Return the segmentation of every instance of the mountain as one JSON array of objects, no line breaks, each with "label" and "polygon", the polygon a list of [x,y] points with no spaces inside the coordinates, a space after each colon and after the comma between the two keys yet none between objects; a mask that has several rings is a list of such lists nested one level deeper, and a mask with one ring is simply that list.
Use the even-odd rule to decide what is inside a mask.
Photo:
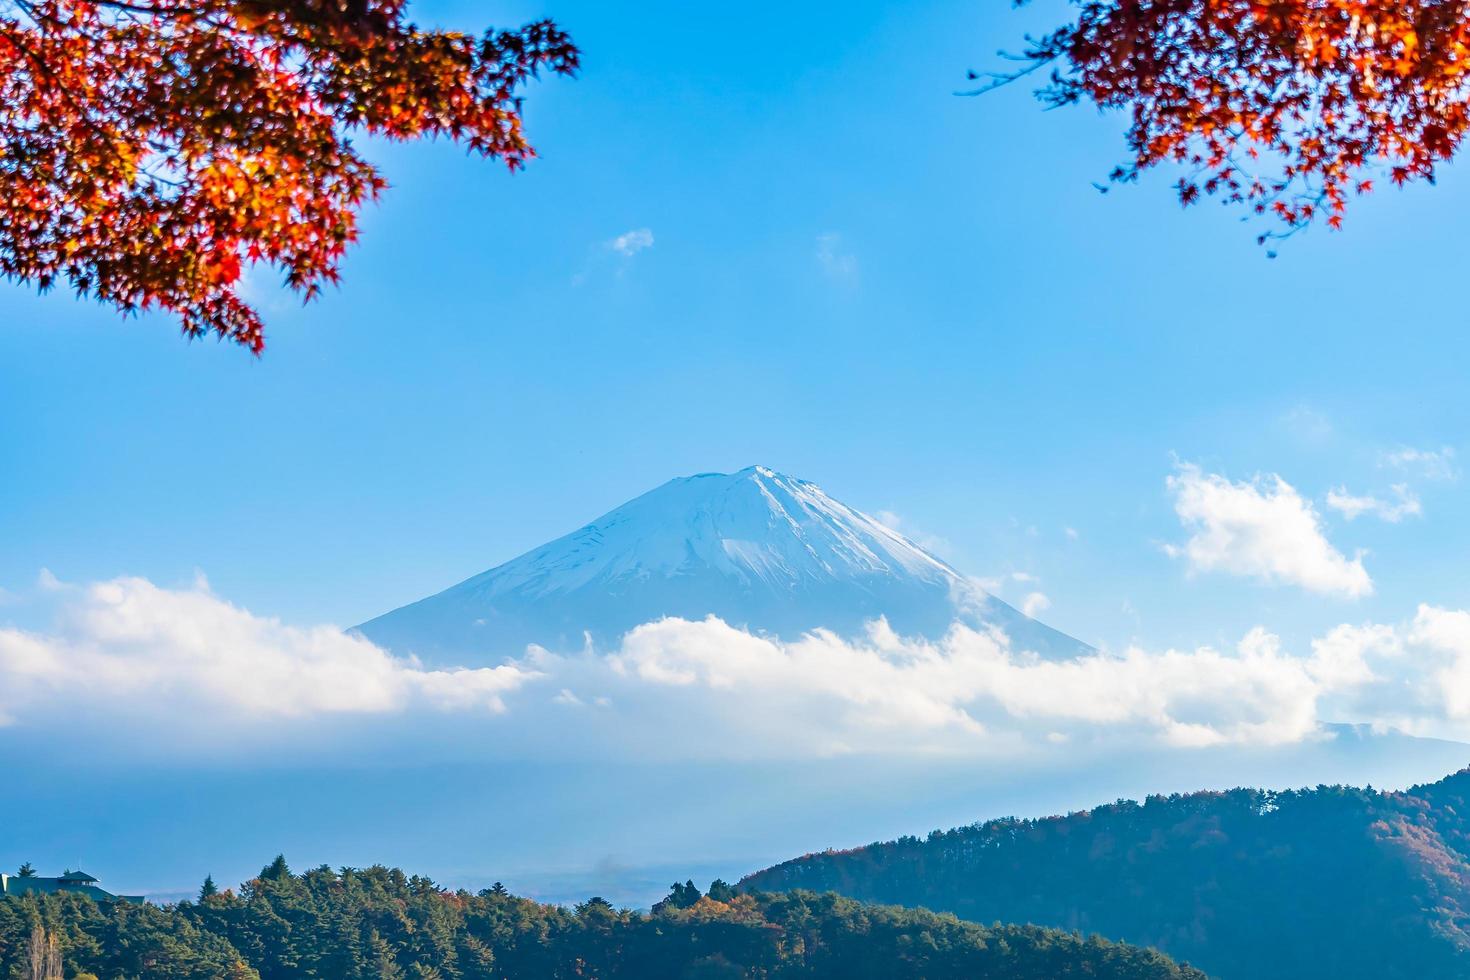
[{"label": "mountain", "polygon": [[919,906],[979,922],[1008,921],[1079,930],[1158,948],[1223,980],[1332,977],[1336,980],[1445,980],[1470,976],[1470,769],[1437,782],[1394,793],[1335,786],[1283,793],[1249,789],[1153,797],[1040,820],[1005,819],[848,850],[807,855],[747,877],[738,886],[753,891],[832,890],[859,900]]},{"label": "mountain", "polygon": [[399,652],[435,657],[519,655],[530,642],[560,650],[580,648],[587,633],[600,643],[613,643],[632,627],[670,615],[697,620],[713,614],[733,625],[786,637],[822,627],[850,636],[881,615],[901,634],[939,637],[955,620],[1000,627],[1016,647],[1054,658],[1088,651],[1084,644],[1022,614],[883,523],[833,499],[815,485],[757,466],[731,474],[709,473],[675,479],[619,507],[578,530],[432,596],[380,616],[355,628],[374,642]]},{"label": "mountain", "polygon": [[[324,865],[297,876],[279,857],[237,892],[202,891],[199,900],[162,907],[103,902],[64,892],[26,900],[0,896],[0,977],[144,977],[156,980],[299,980],[306,978],[452,978],[482,980],[923,980],[1207,980],[1203,974],[1149,950],[1038,928],[976,925],[922,911],[865,906],[833,895],[739,895],[717,880],[706,897],[691,883],[679,886],[649,914],[621,910],[596,897],[570,907],[539,904],[513,895],[498,885],[478,892],[446,890],[427,878],[380,866],[334,870]],[[50,969],[35,963],[53,949]]]}]

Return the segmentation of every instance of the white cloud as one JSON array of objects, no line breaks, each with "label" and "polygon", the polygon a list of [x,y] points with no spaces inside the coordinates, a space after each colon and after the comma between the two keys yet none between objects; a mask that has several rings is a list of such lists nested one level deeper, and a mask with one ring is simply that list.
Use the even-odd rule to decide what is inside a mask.
[{"label": "white cloud", "polygon": [[1254,578],[1265,583],[1296,585],[1316,593],[1354,598],[1372,594],[1373,584],[1358,555],[1349,560],[1326,539],[1315,507],[1279,476],[1259,477],[1251,482],[1235,483],[1219,475],[1203,473],[1196,465],[1183,464],[1166,480],[1180,521],[1193,534],[1183,545],[1166,546],[1168,554],[1185,559],[1191,571],[1217,571]]},{"label": "white cloud", "polygon": [[1074,541],[1079,538],[1079,533],[1075,528],[1068,526],[1063,528],[1065,536],[1070,540]]},{"label": "white cloud", "polygon": [[1035,617],[1051,607],[1051,601],[1046,595],[1038,591],[1033,591],[1023,599],[1021,607],[1023,613],[1030,617]]},{"label": "white cloud", "polygon": [[838,281],[851,282],[856,280],[858,273],[858,265],[856,257],[844,250],[841,236],[834,232],[827,232],[816,236],[816,258],[823,271],[828,277]]},{"label": "white cloud", "polygon": [[1383,466],[1413,472],[1428,479],[1451,480],[1459,476],[1454,462],[1455,450],[1451,447],[1443,447],[1438,450],[1427,450],[1410,447],[1402,447],[1396,450],[1383,454],[1379,463]]},{"label": "white cloud", "polygon": [[609,707],[612,703],[610,699],[605,696],[599,696],[592,698],[589,702],[568,688],[563,688],[550,700],[555,704],[579,708],[590,706],[603,707]]},{"label": "white cloud", "polygon": [[938,643],[899,638],[880,620],[865,638],[848,641],[822,631],[790,643],[752,635],[712,618],[702,622],[668,619],[632,630],[613,661],[621,672],[655,686],[703,691],[743,706],[741,714],[782,725],[781,742],[791,751],[972,750],[1021,738],[1041,739],[1107,730],[1155,736],[1173,744],[1272,743],[1300,740],[1316,732],[1318,687],[1305,662],[1282,655],[1275,638],[1257,629],[1230,655],[1209,649],[1151,654],[1133,648],[1121,656],[1097,654],[1054,662],[1011,650],[1002,636],[957,625]]},{"label": "white cloud", "polygon": [[1429,696],[1437,701],[1451,720],[1462,722],[1470,721],[1470,612],[1420,605],[1409,634],[1410,641],[1438,654],[1440,658],[1428,679],[1427,689]]},{"label": "white cloud", "polygon": [[[1470,739],[1470,612],[1424,605],[1409,624],[1341,624],[1311,642],[1309,656],[1291,655],[1267,629],[1253,628],[1230,653],[1208,647],[1150,652],[1138,648],[1051,661],[1011,649],[1004,635],[957,625],[938,643],[899,637],[880,620],[862,638],[846,639],[821,631],[791,642],[750,634],[712,618],[699,623],[669,618],[634,629],[610,659],[616,671],[693,706],[694,716],[712,720],[706,743],[690,732],[689,752],[720,753],[727,744],[782,754],[865,752],[982,752],[1025,744],[1140,737],[1174,745],[1281,744],[1321,737],[1324,722],[1349,721],[1450,739]],[[640,712],[659,711],[645,690]]]},{"label": "white cloud", "polygon": [[169,590],[138,578],[121,578],[80,588],[53,585],[65,594],[61,619],[55,631],[46,635],[0,628],[0,683],[6,714],[21,721],[44,716],[48,708],[64,702],[79,710],[175,714],[201,711],[214,721],[307,717],[338,714],[397,713],[416,707],[444,710],[503,711],[503,695],[536,676],[522,667],[427,669],[415,660],[395,657],[362,638],[330,626],[296,627],[255,615],[214,595],[202,579],[189,589]]},{"label": "white cloud", "polygon": [[[518,662],[491,668],[431,669],[328,626],[299,628],[251,613],[214,595],[202,581],[185,589],[165,589],[141,579],[126,578],[84,586],[60,586],[62,613],[52,633],[0,630],[0,712],[13,724],[45,726],[61,714],[95,721],[124,738],[153,739],[160,728],[270,732],[287,720],[368,717],[394,740],[436,737],[432,718],[445,712],[481,717],[507,715],[484,751],[651,753],[690,757],[760,756],[778,758],[849,753],[977,752],[1114,731],[1174,743],[1275,742],[1307,737],[1316,721],[1317,678],[1306,662],[1285,657],[1265,633],[1248,637],[1235,654],[1128,651],[1050,662],[1011,648],[1004,634],[957,625],[938,642],[902,638],[880,619],[861,637],[846,640],[824,630],[786,642],[729,626],[720,620],[665,619],[633,629],[614,650],[557,655],[534,647]],[[521,697],[516,694],[533,681],[542,693]]]},{"label": "white cloud", "polygon": [[1344,488],[1333,489],[1326,495],[1327,507],[1339,511],[1349,522],[1364,514],[1372,514],[1389,523],[1397,523],[1407,516],[1418,516],[1423,513],[1420,499],[1403,483],[1393,485],[1391,489],[1396,499],[1391,501],[1372,496],[1360,496],[1351,494]]},{"label": "white cloud", "polygon": [[613,251],[625,257],[631,257],[641,251],[654,246],[654,236],[651,230],[647,228],[640,228],[628,231],[607,242],[607,247]]},{"label": "white cloud", "polygon": [[[197,748],[219,730],[233,747],[252,741],[239,736],[285,731],[284,723],[311,721],[325,738],[331,720],[363,719],[382,741],[399,747],[431,743],[526,758],[588,754],[635,758],[800,758],[851,754],[986,754],[1057,744],[1276,744],[1319,738],[1323,721],[1355,721],[1447,738],[1470,738],[1470,612],[1424,605],[1408,624],[1342,624],[1313,640],[1306,655],[1293,655],[1265,628],[1252,629],[1233,649],[1124,650],[1050,661],[1012,647],[1004,633],[957,624],[935,642],[899,636],[881,619],[850,639],[825,631],[785,640],[748,632],[717,620],[666,619],[636,627],[611,650],[584,649],[561,656],[533,647],[518,661],[491,668],[431,668],[328,626],[293,627],[229,604],[200,583],[168,590],[141,579],[125,578],[86,586],[53,585],[61,611],[56,628],[45,633],[0,629],[0,724],[38,727],[87,724],[108,732],[109,744]],[[460,719],[482,719],[494,729],[464,729]]]},{"label": "white cloud", "polygon": [[1313,640],[1309,671],[1312,677],[1329,690],[1347,690],[1383,680],[1374,670],[1369,660],[1375,656],[1393,657],[1402,653],[1402,646],[1393,627],[1372,624],[1361,626],[1343,624],[1331,630],[1324,636]]}]

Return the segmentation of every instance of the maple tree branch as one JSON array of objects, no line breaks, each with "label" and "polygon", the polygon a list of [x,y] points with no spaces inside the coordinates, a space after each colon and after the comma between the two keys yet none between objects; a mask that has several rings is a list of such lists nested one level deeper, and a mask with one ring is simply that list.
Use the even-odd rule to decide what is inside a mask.
[{"label": "maple tree branch", "polygon": [[1057,56],[1053,55],[1045,59],[1036,59],[1027,67],[1010,73],[984,72],[968,72],[970,80],[989,79],[986,83],[974,89],[954,92],[956,96],[971,97],[982,95],[1013,83],[1034,73],[1054,61]]},{"label": "maple tree branch", "polygon": [[[102,130],[91,117],[88,111],[76,99],[68,87],[64,85],[44,59],[34,52],[14,34],[6,35],[6,40],[30,60],[34,68],[44,76],[50,84],[77,112],[82,123],[96,135],[109,142],[113,139],[112,135]],[[27,6],[23,0],[14,0],[22,6]]]}]

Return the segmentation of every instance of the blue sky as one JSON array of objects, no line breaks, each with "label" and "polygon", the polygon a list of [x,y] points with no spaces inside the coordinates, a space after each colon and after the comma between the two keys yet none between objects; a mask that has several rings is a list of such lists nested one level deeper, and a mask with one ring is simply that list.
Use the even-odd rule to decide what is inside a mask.
[{"label": "blue sky", "polygon": [[[544,894],[658,895],[663,867],[611,891],[622,866],[709,861],[728,877],[795,853],[1012,812],[1041,813],[1138,793],[1241,783],[1428,780],[1464,761],[1458,745],[1321,742],[1318,721],[1409,721],[1422,733],[1470,736],[1470,512],[1463,490],[1470,336],[1462,310],[1464,179],[1451,169],[1437,187],[1384,192],[1355,206],[1344,232],[1301,234],[1268,261],[1237,213],[1209,205],[1181,212],[1161,172],[1102,196],[1093,187],[1120,158],[1122,120],[1079,108],[1044,113],[1021,87],[970,100],[951,94],[994,50],[1053,23],[1067,8],[962,2],[736,5],[557,3],[491,4],[498,25],[554,14],[585,48],[584,76],[530,89],[527,121],[542,158],[514,177],[447,144],[371,147],[394,186],[371,210],[340,287],[305,309],[252,278],[271,328],[264,358],[213,342],[185,343],[165,317],[123,322],[104,309],[11,285],[0,294],[0,683],[0,749],[13,793],[57,802],[57,772],[94,788],[97,811],[43,804],[0,843],[0,867],[85,860],[121,887],[186,889],[206,871],[237,881],[284,847],[296,864],[393,862],[472,884],[539,868]],[[446,675],[379,655],[336,631],[456,582],[566,532],[673,476],[756,463],[813,480],[844,502],[889,519],[1016,603],[1041,592],[1046,622],[1116,652],[1136,643],[1147,653],[1049,674],[967,640],[905,674],[872,650],[740,647],[766,671],[733,696],[655,681],[678,645],[623,652],[623,670],[576,658]],[[962,706],[947,669],[993,670],[1014,700],[976,714],[1000,738],[986,765],[890,763],[894,783],[860,759],[834,766],[811,748],[835,736],[926,747]],[[865,727],[848,689],[871,702],[913,694],[929,713],[913,731]],[[423,20],[483,26],[486,5],[415,0]],[[1382,503],[1352,520],[1328,503],[1333,490]],[[1241,657],[1163,656],[1164,648],[1231,650],[1251,636]],[[1182,720],[1240,742],[1211,749]],[[430,759],[456,769],[449,805]],[[1017,756],[1009,711],[1031,749]]]},{"label": "blue sky", "polygon": [[[1233,210],[1176,207],[1162,172],[1103,196],[1092,187],[1121,156],[1121,120],[1082,109],[1043,112],[1021,87],[976,100],[953,97],[965,70],[1062,11],[963,3],[744,6],[717,13],[669,3],[625,8],[569,0],[493,5],[500,25],[554,14],[585,48],[584,76],[531,89],[527,117],[542,158],[516,177],[443,144],[372,148],[395,187],[366,215],[363,241],[346,262],[343,287],[304,309],[255,281],[271,326],[264,358],[211,342],[184,344],[167,318],[121,322],[104,309],[10,285],[0,295],[0,584],[15,596],[0,616],[24,624],[40,569],[75,583],[132,574],[175,585],[204,572],[219,595],[287,622],[352,624],[516,555],[675,475],[761,463],[815,481],[854,507],[892,512],[965,571],[988,578],[1025,571],[1052,602],[1046,620],[1106,646],[1232,644],[1254,624],[1304,639],[1337,622],[1406,620],[1419,602],[1462,606],[1470,583],[1463,483],[1385,466],[1385,453],[1462,445],[1467,333],[1452,287],[1464,276],[1455,222],[1467,192],[1455,171],[1436,188],[1385,192],[1356,206],[1345,232],[1299,235],[1269,262]],[[1354,600],[1222,573],[1193,574],[1162,547],[1186,539],[1165,481],[1181,461],[1237,481],[1278,473],[1321,511],[1325,536],[1347,557],[1362,548],[1375,593]],[[1402,481],[1422,500],[1422,513],[1391,524],[1365,515],[1350,523],[1323,504],[1331,488],[1386,497]],[[424,20],[481,24],[482,5],[417,4]]]}]

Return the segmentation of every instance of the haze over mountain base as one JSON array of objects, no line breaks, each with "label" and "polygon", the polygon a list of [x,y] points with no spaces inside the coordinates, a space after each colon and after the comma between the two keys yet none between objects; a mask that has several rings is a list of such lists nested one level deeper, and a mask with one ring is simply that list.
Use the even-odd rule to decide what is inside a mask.
[{"label": "haze over mountain base", "polygon": [[[1470,762],[1470,746],[1341,728],[1331,740],[1274,748],[1148,749],[1121,754],[1102,748],[1059,748],[1012,768],[971,760],[849,758],[783,763],[446,762],[265,767],[253,762],[199,768],[180,763],[121,768],[66,762],[71,780],[55,781],[43,747],[12,744],[0,761],[14,796],[29,803],[10,814],[0,846],[0,866],[14,866],[42,855],[69,854],[130,890],[176,897],[193,891],[206,871],[221,881],[242,881],[257,870],[261,853],[285,852],[297,866],[401,864],[451,886],[483,887],[496,880],[539,900],[573,902],[598,894],[617,904],[643,908],[666,893],[671,876],[730,879],[809,851],[857,845],[1006,815],[1043,816],[1156,793],[1249,785],[1284,788],[1330,783],[1400,787],[1436,779]],[[77,785],[86,788],[87,807],[74,806]]]}]

